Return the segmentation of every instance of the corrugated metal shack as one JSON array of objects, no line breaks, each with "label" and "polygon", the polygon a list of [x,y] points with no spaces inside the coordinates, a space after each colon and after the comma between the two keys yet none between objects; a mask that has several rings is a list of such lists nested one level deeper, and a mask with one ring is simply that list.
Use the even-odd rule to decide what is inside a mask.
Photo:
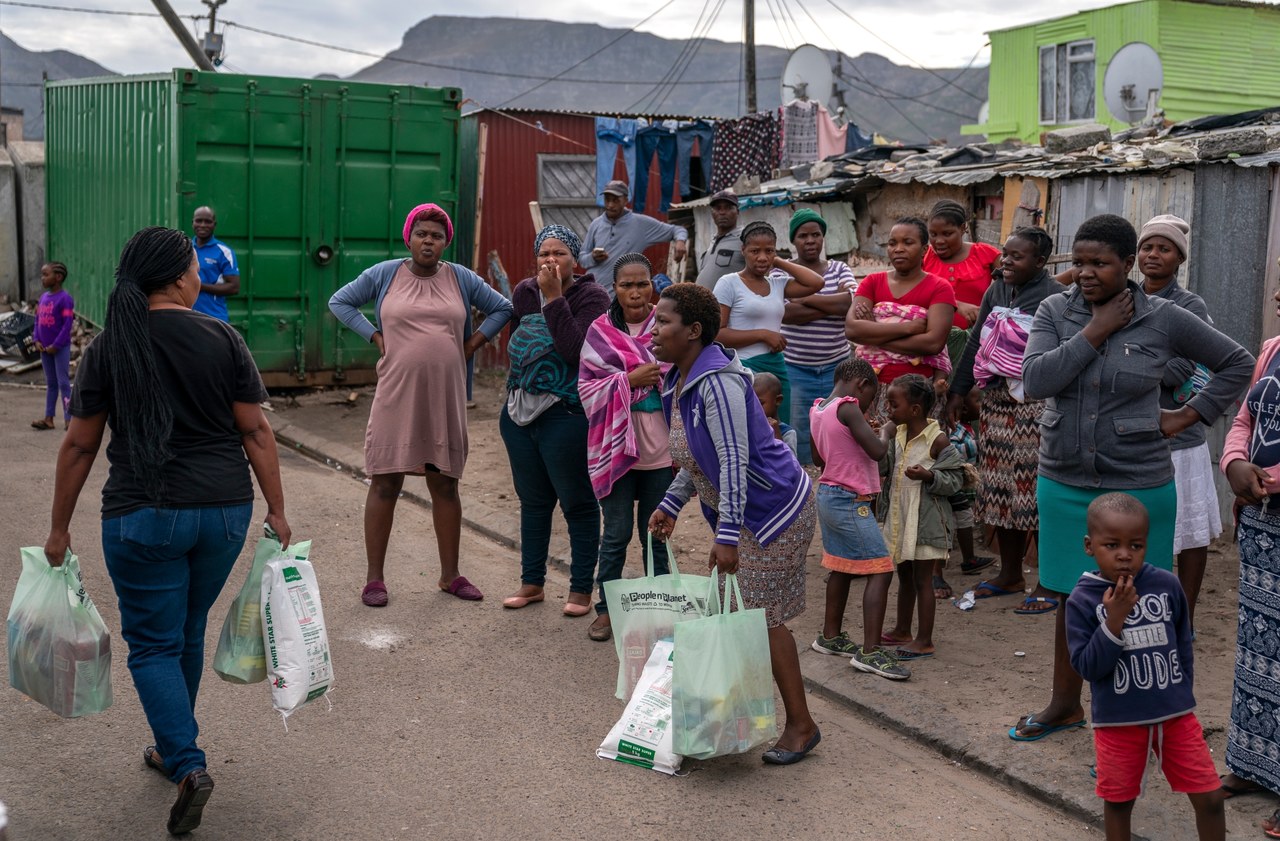
[{"label": "corrugated metal shack", "polygon": [[[494,280],[490,256],[496,253],[511,285],[533,274],[533,244],[536,233],[529,203],[537,201],[544,222],[562,224],[581,235],[602,209],[597,203],[595,115],[554,111],[483,108],[464,114],[460,124],[461,198],[453,258]],[[665,221],[667,215],[660,211],[660,173],[656,156],[650,166],[644,214]],[[482,368],[506,367],[505,334],[502,341],[483,350],[478,364]],[[645,252],[655,267],[666,267],[668,247],[662,244]],[[610,114],[606,116],[644,116],[651,120],[696,118],[670,116]],[[627,179],[625,167],[619,155],[613,177]],[[676,178],[676,197],[688,191]]]},{"label": "corrugated metal shack", "polygon": [[[1254,117],[1222,118],[1225,128],[1205,128],[1202,120],[1171,128],[1151,138],[1114,140],[1071,153],[1053,154],[1041,147],[976,145],[962,148],[900,149],[876,146],[801,168],[760,186],[760,193],[742,197],[742,221],[766,217],[785,230],[785,220],[796,206],[814,207],[828,222],[852,227],[855,243],[849,255],[858,275],[879,269],[884,254],[882,243],[895,219],[906,214],[925,216],[936,201],[950,197],[973,209],[977,218],[970,237],[1000,246],[1011,227],[1037,220],[1055,239],[1054,262],[1065,268],[1075,228],[1088,217],[1100,213],[1120,214],[1138,226],[1156,214],[1175,213],[1191,224],[1191,253],[1179,281],[1204,298],[1219,328],[1255,353],[1263,339],[1280,334],[1280,323],[1272,297],[1280,284],[1280,109]],[[691,250],[695,255],[713,229],[706,200],[672,206],[672,220],[690,219],[696,235]],[[1226,419],[1216,425],[1210,441],[1214,461],[1220,454]],[[1231,496],[1223,481],[1218,482],[1223,510],[1229,512]],[[843,241],[827,247],[833,257],[846,253]]]}]

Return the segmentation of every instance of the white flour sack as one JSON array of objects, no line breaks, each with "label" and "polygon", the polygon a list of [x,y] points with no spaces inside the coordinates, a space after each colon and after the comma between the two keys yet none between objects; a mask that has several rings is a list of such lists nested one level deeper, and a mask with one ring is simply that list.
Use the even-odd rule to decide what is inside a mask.
[{"label": "white flour sack", "polygon": [[272,689],[273,707],[286,718],[308,702],[325,694],[332,687],[333,675],[329,647],[318,586],[311,562],[283,559],[268,562],[263,573],[261,602],[263,631],[266,650],[267,677]]}]

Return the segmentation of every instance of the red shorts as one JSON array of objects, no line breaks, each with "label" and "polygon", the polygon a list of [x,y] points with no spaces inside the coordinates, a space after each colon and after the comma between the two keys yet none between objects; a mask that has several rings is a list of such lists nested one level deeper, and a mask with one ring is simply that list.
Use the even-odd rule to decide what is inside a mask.
[{"label": "red shorts", "polygon": [[1176,792],[1194,794],[1219,790],[1221,783],[1203,734],[1203,730],[1193,712],[1157,724],[1095,727],[1094,734],[1097,763],[1096,795],[1109,802],[1122,803],[1136,799],[1142,792],[1149,754],[1154,752],[1171,789]]}]

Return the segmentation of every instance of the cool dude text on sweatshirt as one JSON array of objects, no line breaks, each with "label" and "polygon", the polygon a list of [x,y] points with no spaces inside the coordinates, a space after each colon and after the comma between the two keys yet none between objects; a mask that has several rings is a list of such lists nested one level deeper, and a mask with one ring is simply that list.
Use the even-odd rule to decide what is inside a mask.
[{"label": "cool dude text on sweatshirt", "polygon": [[1068,598],[1066,619],[1068,648],[1072,667],[1092,686],[1092,718],[1094,727],[1156,724],[1194,711],[1192,637],[1187,600],[1176,575],[1145,563],[1133,580],[1139,599],[1125,620],[1121,639],[1113,635],[1105,625],[1106,611],[1102,603],[1103,595],[1114,584],[1096,572],[1084,573]]}]

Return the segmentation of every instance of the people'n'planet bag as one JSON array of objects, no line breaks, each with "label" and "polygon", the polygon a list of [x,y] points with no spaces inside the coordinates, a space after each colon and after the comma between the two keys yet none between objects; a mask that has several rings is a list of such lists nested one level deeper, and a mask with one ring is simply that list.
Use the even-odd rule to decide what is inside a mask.
[{"label": "people'n'planet bag", "polygon": [[[673,750],[678,755],[702,759],[745,752],[776,737],[776,713],[767,626],[764,609],[745,609],[735,574],[725,575],[723,612],[720,608],[718,581],[713,570],[709,598],[714,612],[708,617],[677,624],[674,629],[675,653],[672,683]],[[738,609],[731,609],[734,598]]]},{"label": "people'n'planet bag", "polygon": [[85,591],[77,557],[68,551],[62,566],[50,566],[41,547],[22,548],[22,569],[7,618],[7,647],[10,685],[63,717],[70,718],[102,712],[112,704],[110,634],[97,609]]},{"label": "people'n'planet bag", "polygon": [[706,595],[710,579],[704,576],[680,575],[673,552],[669,552],[670,574],[655,575],[653,537],[650,532],[647,536],[648,556],[645,577],[609,581],[603,584],[619,665],[615,695],[618,699],[625,700],[631,698],[655,644],[659,639],[671,638],[676,623],[707,616],[708,611]]}]

